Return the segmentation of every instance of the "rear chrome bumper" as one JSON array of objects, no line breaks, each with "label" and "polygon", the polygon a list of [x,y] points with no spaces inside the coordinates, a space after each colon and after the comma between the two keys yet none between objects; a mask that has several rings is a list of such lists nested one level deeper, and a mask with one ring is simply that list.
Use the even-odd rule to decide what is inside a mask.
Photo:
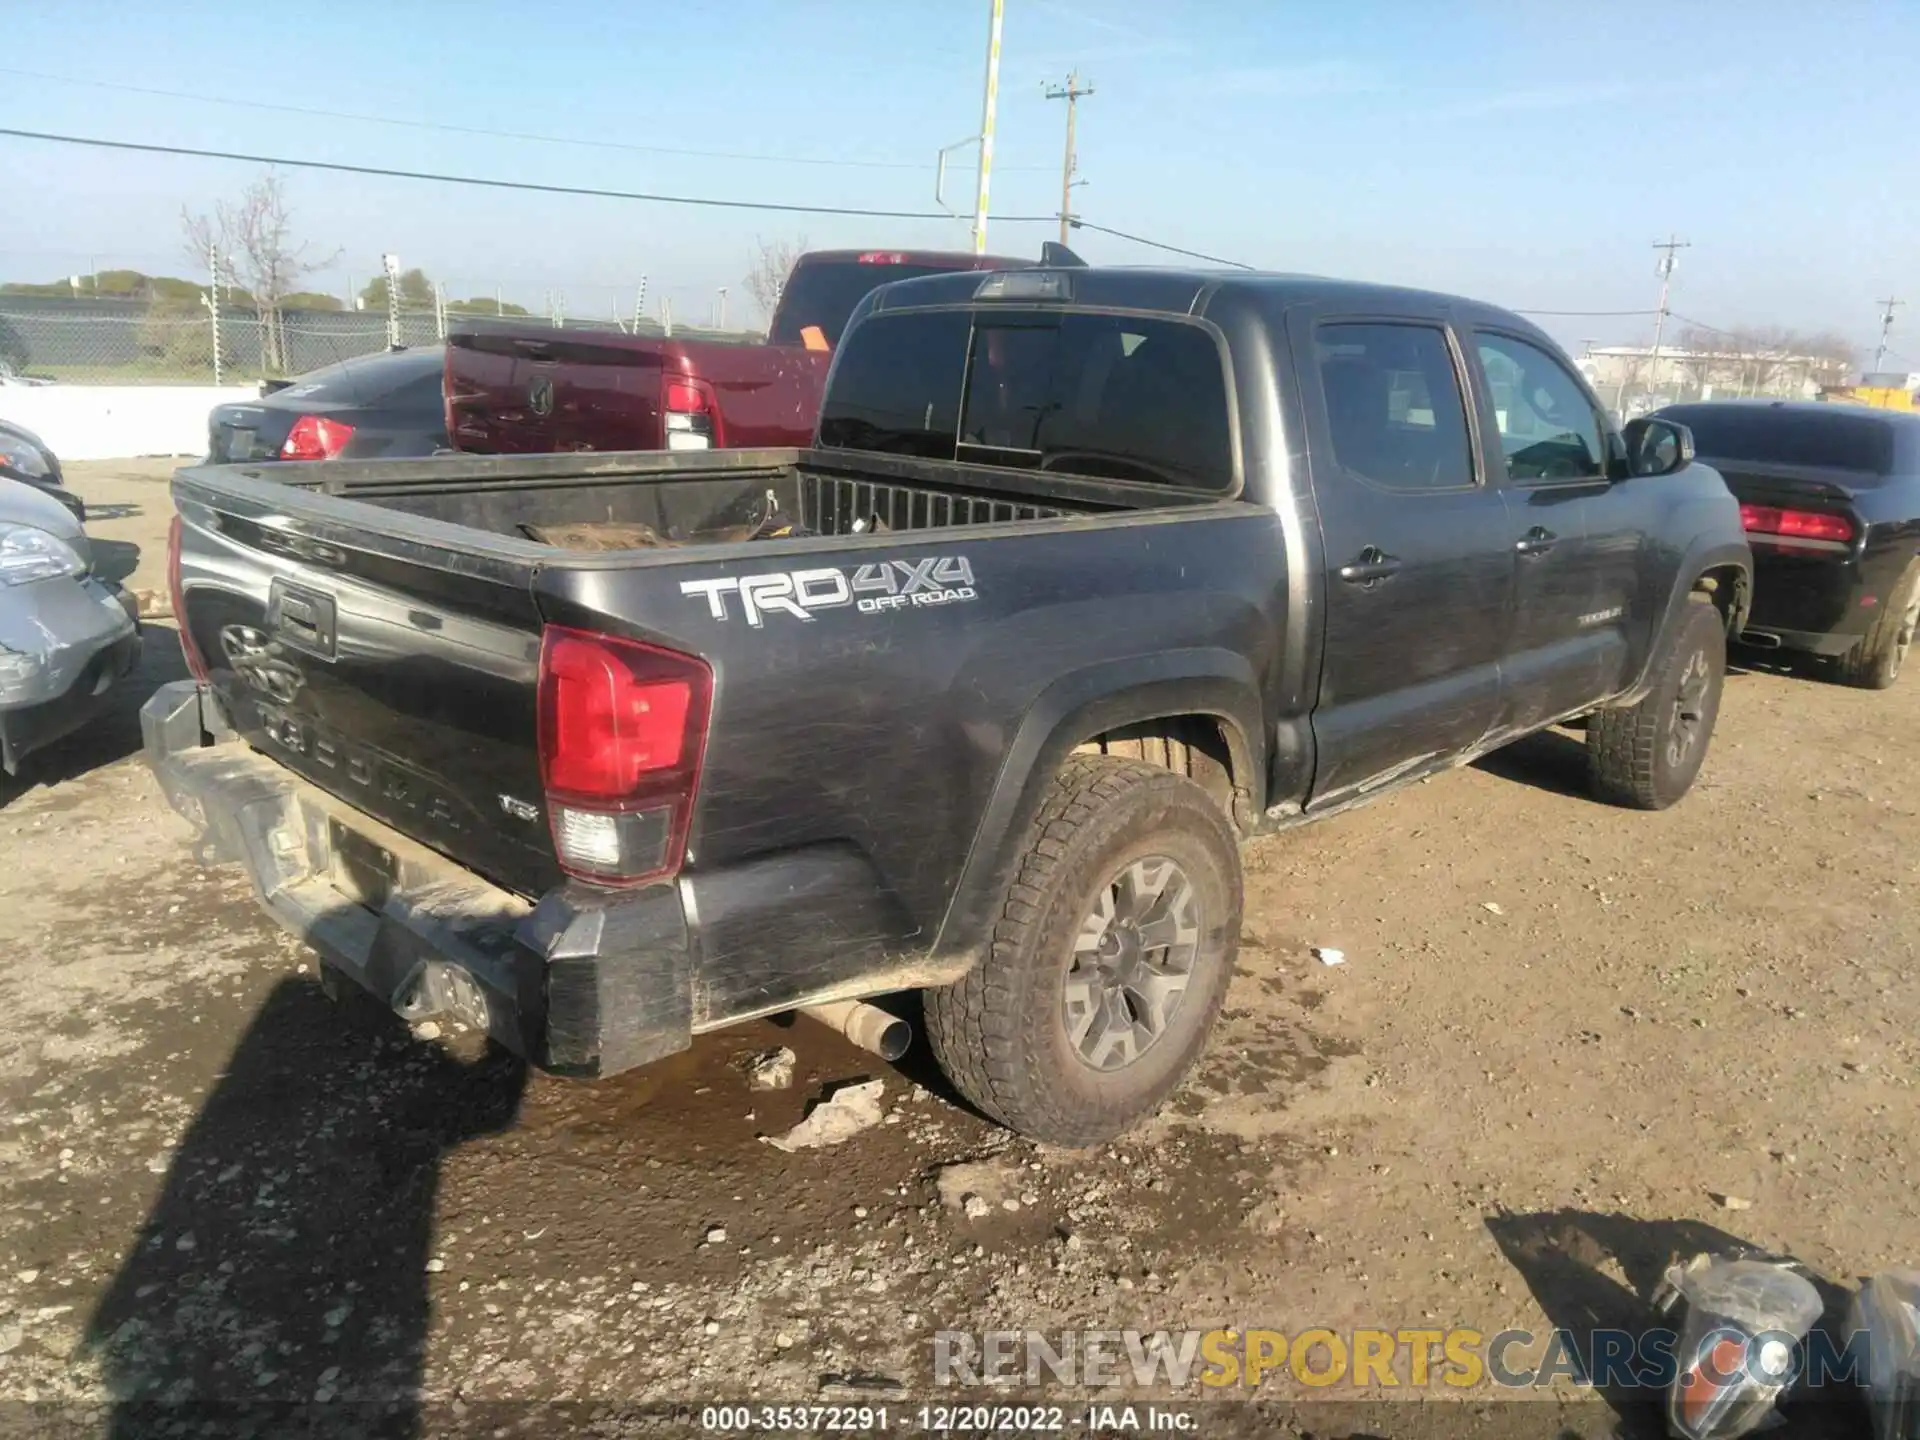
[{"label": "rear chrome bumper", "polygon": [[145,754],[169,801],[199,832],[196,850],[203,864],[244,864],[267,913],[314,948],[325,962],[410,1020],[448,1014],[478,1027],[514,1053],[557,1073],[592,1076],[616,1073],[687,1048],[692,1034],[692,958],[685,913],[677,887],[667,883],[625,893],[567,884],[531,904],[330,795],[238,741],[203,688],[188,680],[161,687],[141,710]]}]

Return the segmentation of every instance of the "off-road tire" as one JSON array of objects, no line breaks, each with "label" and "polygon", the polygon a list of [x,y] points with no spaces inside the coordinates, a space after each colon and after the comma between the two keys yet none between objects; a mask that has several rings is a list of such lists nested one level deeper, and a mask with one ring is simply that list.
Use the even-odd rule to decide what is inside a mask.
[{"label": "off-road tire", "polygon": [[1920,561],[1912,562],[1890,594],[1885,597],[1877,615],[1861,641],[1835,661],[1834,674],[1841,682],[1860,688],[1880,690],[1890,688],[1903,670],[1915,633],[1915,606],[1920,603]]},{"label": "off-road tire", "polygon": [[[1704,762],[1718,710],[1725,675],[1727,639],[1724,620],[1707,595],[1691,593],[1682,616],[1653,665],[1653,685],[1645,697],[1633,707],[1601,709],[1590,716],[1587,734],[1590,784],[1596,798],[1623,807],[1650,810],[1666,809],[1687,793]],[[1672,752],[1682,708],[1682,686],[1692,683],[1704,665],[1704,686],[1690,709],[1695,714],[1692,742],[1677,760]]]},{"label": "off-road tire", "polygon": [[[1242,881],[1236,837],[1221,807],[1194,781],[1138,761],[1075,754],[1050,784],[994,926],[986,953],[964,980],[925,994],[925,1021],[935,1056],[952,1083],[980,1110],[1022,1135],[1072,1148],[1107,1142],[1153,1112],[1178,1085],[1202,1052],[1223,1001],[1237,951],[1242,905]],[[1130,863],[1148,856],[1172,858],[1190,881],[1198,907],[1199,937],[1183,996],[1158,1039],[1120,1069],[1096,1070],[1074,1050],[1062,1013],[1062,994],[1080,927],[1100,890]]]}]

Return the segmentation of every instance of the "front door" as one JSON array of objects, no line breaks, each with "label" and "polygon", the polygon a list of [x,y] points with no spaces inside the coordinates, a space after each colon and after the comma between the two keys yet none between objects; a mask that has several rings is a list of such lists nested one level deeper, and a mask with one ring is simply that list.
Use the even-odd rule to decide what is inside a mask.
[{"label": "front door", "polygon": [[1514,585],[1506,501],[1481,471],[1462,379],[1464,361],[1443,309],[1424,323],[1321,314],[1298,316],[1291,335],[1307,423],[1326,574],[1324,645],[1319,700],[1313,720],[1317,762],[1309,809],[1339,804],[1475,746],[1495,721]]},{"label": "front door", "polygon": [[1469,345],[1483,397],[1483,436],[1487,468],[1505,483],[1512,520],[1516,594],[1498,729],[1507,735],[1531,730],[1584,708],[1615,689],[1627,657],[1625,625],[1642,607],[1623,588],[1639,561],[1635,533],[1620,523],[1612,492],[1601,412],[1588,390],[1556,355],[1530,337],[1478,328]]}]

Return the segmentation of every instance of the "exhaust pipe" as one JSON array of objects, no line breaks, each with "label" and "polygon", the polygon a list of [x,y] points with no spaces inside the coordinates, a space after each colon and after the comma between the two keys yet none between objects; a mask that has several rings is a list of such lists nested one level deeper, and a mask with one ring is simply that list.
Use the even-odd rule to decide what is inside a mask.
[{"label": "exhaust pipe", "polygon": [[801,1012],[841,1034],[854,1044],[890,1062],[898,1061],[906,1052],[912,1040],[911,1026],[905,1021],[873,1005],[859,1001],[845,1001],[802,1008]]},{"label": "exhaust pipe", "polygon": [[1783,642],[1779,635],[1763,631],[1745,630],[1738,637],[1740,643],[1756,648],[1771,649],[1782,648]]}]

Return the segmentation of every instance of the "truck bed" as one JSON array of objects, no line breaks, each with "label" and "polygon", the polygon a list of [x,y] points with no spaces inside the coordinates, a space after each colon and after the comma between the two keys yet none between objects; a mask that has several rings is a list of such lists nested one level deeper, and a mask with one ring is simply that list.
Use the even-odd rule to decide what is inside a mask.
[{"label": "truck bed", "polygon": [[[298,472],[230,467],[223,472],[353,500],[500,537],[539,540],[536,531],[645,529],[658,539],[630,547],[640,549],[771,539],[1045,521],[1210,503],[1204,498],[1158,487],[972,467],[835,451],[780,449],[687,454],[627,453],[347,464],[308,467]],[[595,542],[580,548],[597,551],[620,547]],[[181,473],[189,485],[202,472],[191,468]]]}]

